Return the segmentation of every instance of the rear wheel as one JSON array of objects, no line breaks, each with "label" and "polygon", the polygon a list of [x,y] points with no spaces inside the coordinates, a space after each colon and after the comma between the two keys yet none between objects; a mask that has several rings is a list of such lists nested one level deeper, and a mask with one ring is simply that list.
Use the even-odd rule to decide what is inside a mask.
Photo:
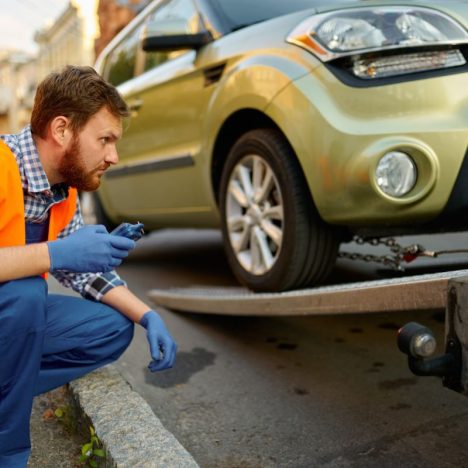
[{"label": "rear wheel", "polygon": [[304,178],[291,148],[280,132],[273,129],[257,129],[244,134],[232,147],[223,170],[220,186],[220,206],[224,244],[230,266],[239,281],[255,291],[280,291],[314,284],[325,278],[335,264],[338,247],[338,239],[334,229],[322,221],[316,210]]}]

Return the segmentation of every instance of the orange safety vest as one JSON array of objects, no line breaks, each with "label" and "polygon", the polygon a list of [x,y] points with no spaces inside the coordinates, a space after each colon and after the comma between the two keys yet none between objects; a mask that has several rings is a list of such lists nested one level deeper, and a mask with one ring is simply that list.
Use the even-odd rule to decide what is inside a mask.
[{"label": "orange safety vest", "polygon": [[[0,138],[0,247],[4,247],[25,245],[26,239],[24,200],[21,179],[19,169],[14,156],[9,147]],[[69,188],[69,194],[68,198],[52,206],[50,212],[48,240],[55,240],[60,232],[72,219],[76,210],[77,190],[73,188]]]}]

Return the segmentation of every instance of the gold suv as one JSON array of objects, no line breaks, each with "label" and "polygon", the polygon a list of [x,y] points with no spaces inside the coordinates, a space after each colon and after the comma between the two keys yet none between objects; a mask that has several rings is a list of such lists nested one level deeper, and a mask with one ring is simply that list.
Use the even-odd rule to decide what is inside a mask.
[{"label": "gold suv", "polygon": [[155,0],[109,44],[97,61],[96,69],[119,89],[133,112],[119,147],[121,163],[107,173],[93,202],[102,222],[143,221],[149,230],[164,227],[221,227],[228,260],[239,281],[256,291],[279,291],[319,283],[333,268],[340,242],[355,233],[371,236],[460,229],[467,226],[468,195],[465,180],[468,176],[468,2],[460,0],[417,1],[297,0]]}]

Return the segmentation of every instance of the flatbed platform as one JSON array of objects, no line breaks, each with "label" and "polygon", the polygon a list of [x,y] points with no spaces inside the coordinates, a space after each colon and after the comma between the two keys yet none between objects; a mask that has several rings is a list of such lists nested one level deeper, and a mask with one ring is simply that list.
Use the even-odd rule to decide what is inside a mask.
[{"label": "flatbed platform", "polygon": [[432,309],[442,309],[446,307],[448,284],[450,280],[468,278],[468,269],[447,272],[350,283],[277,293],[255,293],[245,288],[239,287],[218,288],[214,287],[194,287],[162,289],[153,289],[148,292],[149,299],[155,304],[178,311],[239,316],[279,316],[385,312]]}]

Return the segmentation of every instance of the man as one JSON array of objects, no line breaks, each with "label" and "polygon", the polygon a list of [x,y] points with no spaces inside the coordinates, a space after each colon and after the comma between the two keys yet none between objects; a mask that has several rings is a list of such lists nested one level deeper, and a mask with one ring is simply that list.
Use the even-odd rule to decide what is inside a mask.
[{"label": "man", "polygon": [[[38,87],[31,118],[31,125],[16,135],[3,135],[0,140],[0,468],[26,466],[30,451],[29,422],[33,396],[62,385],[118,358],[128,346],[132,338],[134,321],[146,328],[152,360],[149,367],[152,372],[172,367],[175,358],[176,346],[159,315],[129,291],[124,283],[113,270],[134,246],[134,241],[121,236],[112,235],[102,226],[83,226],[77,190],[91,191],[98,188],[101,176],[109,166],[119,162],[115,144],[122,134],[122,118],[128,115],[128,108],[115,88],[106,82],[90,67],[67,67],[62,72],[49,75]],[[47,294],[47,284],[43,276],[49,271],[63,284],[79,292],[84,298]]]}]

